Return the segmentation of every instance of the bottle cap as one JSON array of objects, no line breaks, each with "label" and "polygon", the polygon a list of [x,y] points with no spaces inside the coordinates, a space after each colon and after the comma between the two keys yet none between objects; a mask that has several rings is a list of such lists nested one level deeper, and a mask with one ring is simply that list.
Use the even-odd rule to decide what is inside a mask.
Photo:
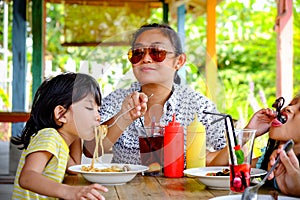
[{"label": "bottle cap", "polygon": [[181,124],[180,123],[176,121],[176,117],[175,112],[172,116],[172,120],[173,121],[169,122],[168,126],[180,126]]},{"label": "bottle cap", "polygon": [[195,115],[194,122],[193,120],[187,128],[187,131],[190,132],[205,132],[205,128],[203,124],[202,123],[198,121],[198,117],[196,113],[195,113],[194,117]]},{"label": "bottle cap", "polygon": [[168,124],[165,128],[165,132],[174,132],[183,131],[183,128],[180,123],[176,121],[176,117],[175,112],[172,117],[172,121],[168,123]]}]

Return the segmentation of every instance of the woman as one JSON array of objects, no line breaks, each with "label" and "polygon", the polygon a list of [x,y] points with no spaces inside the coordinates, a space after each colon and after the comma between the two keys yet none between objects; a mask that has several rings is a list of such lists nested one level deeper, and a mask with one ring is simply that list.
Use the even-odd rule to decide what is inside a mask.
[{"label": "woman", "polygon": [[[247,126],[249,128],[258,128],[259,134],[263,134],[269,131],[269,139],[263,155],[258,159],[257,163],[253,162],[257,168],[268,170],[270,164],[272,165],[274,164],[275,156],[280,153],[281,159],[285,159],[283,165],[277,168],[280,170],[275,171],[275,179],[273,174],[271,177],[270,175],[268,184],[275,187],[276,189],[280,189],[285,194],[299,195],[296,188],[292,187],[299,182],[292,180],[288,184],[286,182],[290,176],[294,175],[296,180],[299,167],[300,153],[300,136],[299,138],[300,131],[299,127],[300,119],[300,95],[297,95],[288,105],[281,110],[279,110],[277,114],[270,109],[263,109],[254,114],[254,115]],[[288,168],[292,171],[282,170],[284,167],[288,167],[287,163],[287,154],[281,153],[282,145],[290,139],[293,139],[294,143],[294,147],[292,153],[288,153],[288,156],[294,160],[298,158],[298,161],[293,161],[294,169]],[[278,119],[278,115],[283,116],[283,120]]]},{"label": "woman", "polygon": [[[215,113],[218,112],[215,106],[211,101],[201,94],[192,90],[188,87],[177,83],[180,79],[177,72],[186,62],[186,56],[182,49],[180,39],[175,31],[169,26],[165,24],[155,24],[143,25],[133,36],[132,46],[128,53],[129,60],[132,64],[134,74],[137,80],[129,89],[119,89],[113,92],[103,99],[103,103],[100,112],[101,118],[101,122],[108,125],[109,129],[107,136],[104,140],[104,148],[107,152],[112,146],[113,154],[113,158],[112,162],[123,163],[140,164],[139,144],[138,139],[137,127],[149,126],[155,118],[155,123],[165,126],[172,120],[172,115],[176,113],[176,120],[180,122],[184,127],[188,126],[193,120],[196,112],[199,120],[206,126],[207,136],[207,149],[211,151],[207,155],[207,164],[209,165],[213,160],[218,152],[214,152],[222,149],[226,146],[226,141],[223,132],[224,127],[222,122],[211,124],[215,120],[215,116],[202,114],[204,110]],[[94,149],[94,143],[89,142],[85,142],[84,149],[84,153],[90,158]],[[220,165],[228,163],[228,158],[225,163],[216,163]]]}]

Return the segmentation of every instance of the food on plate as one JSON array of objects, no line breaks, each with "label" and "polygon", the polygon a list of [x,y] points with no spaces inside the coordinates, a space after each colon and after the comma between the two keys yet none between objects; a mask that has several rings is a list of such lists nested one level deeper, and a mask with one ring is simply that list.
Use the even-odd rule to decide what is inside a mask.
[{"label": "food on plate", "polygon": [[120,166],[116,165],[112,165],[111,167],[101,169],[90,166],[82,166],[81,169],[82,171],[89,172],[125,172],[130,171],[130,167],[128,165]]},{"label": "food on plate", "polygon": [[223,171],[214,172],[210,172],[206,173],[206,176],[229,176],[230,170],[228,168],[224,168],[224,169],[221,170]]},{"label": "food on plate", "polygon": [[149,168],[148,172],[153,172],[160,171],[161,167],[159,163],[157,162],[153,162],[155,163],[152,163],[148,166]]}]

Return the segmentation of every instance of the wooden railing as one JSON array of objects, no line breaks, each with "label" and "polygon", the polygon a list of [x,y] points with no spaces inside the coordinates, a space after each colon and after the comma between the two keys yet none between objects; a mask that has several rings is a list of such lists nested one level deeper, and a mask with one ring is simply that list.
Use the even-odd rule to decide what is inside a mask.
[{"label": "wooden railing", "polygon": [[[30,115],[30,113],[26,112],[0,112],[0,122],[8,122],[12,123],[21,122],[25,122],[29,119]],[[6,175],[7,174],[0,174],[0,184],[13,184],[15,176],[10,174]]]},{"label": "wooden railing", "polygon": [[30,113],[26,112],[0,112],[0,122],[9,122],[13,123],[18,122],[25,122],[29,119],[30,115]]}]

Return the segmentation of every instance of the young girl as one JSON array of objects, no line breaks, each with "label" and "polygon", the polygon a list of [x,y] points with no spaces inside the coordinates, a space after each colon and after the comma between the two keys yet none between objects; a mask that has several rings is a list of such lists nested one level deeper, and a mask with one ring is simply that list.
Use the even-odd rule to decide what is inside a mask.
[{"label": "young girl", "polygon": [[266,170],[268,167],[269,158],[274,150],[277,149],[280,144],[284,143],[290,139],[293,139],[295,144],[294,147],[294,151],[296,155],[300,158],[300,151],[298,150],[300,145],[299,131],[300,115],[300,96],[298,95],[290,102],[288,106],[287,106],[281,110],[281,115],[283,115],[286,121],[287,122],[283,123],[278,120],[275,115],[269,115],[270,117],[269,139],[265,154],[264,155],[261,159],[261,166],[256,166]]},{"label": "young girl", "polygon": [[[70,186],[62,183],[67,167],[72,164],[77,164],[80,162],[82,149],[77,147],[81,147],[81,139],[90,140],[94,139],[94,128],[99,125],[100,117],[98,112],[101,101],[101,96],[98,84],[91,76],[85,74],[65,73],[48,80],[44,81],[37,91],[35,95],[31,111],[30,117],[25,126],[20,137],[13,138],[12,143],[20,146],[23,151],[19,163],[15,179],[12,199],[52,199],[56,198],[71,199],[105,199],[97,190],[107,192],[108,189],[98,184],[94,184],[87,186]],[[78,149],[74,153],[72,150]]]},{"label": "young girl", "polygon": [[[293,149],[299,161],[300,159],[300,136],[299,138],[300,131],[299,127],[300,119],[300,95],[297,95],[289,104],[289,105],[284,108],[280,111],[282,116],[284,116],[284,123],[277,119],[275,113],[269,109],[263,109],[254,114],[254,116],[249,123],[247,127],[250,128],[259,128],[260,130],[264,129],[264,131],[260,131],[261,133],[269,131],[269,138],[267,146],[265,152],[261,158],[257,161],[256,167],[261,169],[268,170],[268,164],[273,151],[277,149],[280,145],[284,143],[290,139],[294,139],[293,140],[295,144]],[[276,187],[276,181],[272,179],[271,184],[275,184],[274,186]]]}]

